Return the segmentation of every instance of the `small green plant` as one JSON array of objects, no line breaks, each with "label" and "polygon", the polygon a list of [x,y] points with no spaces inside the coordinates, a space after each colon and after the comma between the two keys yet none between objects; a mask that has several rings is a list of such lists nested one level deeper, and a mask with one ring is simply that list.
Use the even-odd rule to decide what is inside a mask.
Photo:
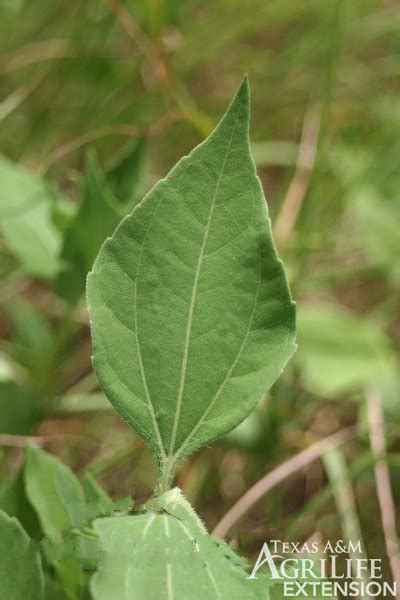
[{"label": "small green plant", "polygon": [[[93,364],[100,384],[117,411],[147,441],[159,465],[159,485],[147,505],[133,509],[128,499],[114,504],[89,476],[80,481],[57,459],[34,447],[27,450],[23,476],[26,494],[39,522],[23,525],[44,534],[39,552],[35,547],[25,550],[33,583],[28,597],[34,600],[44,597],[41,559],[45,566],[45,598],[85,598],[89,596],[96,600],[221,599],[265,598],[271,582],[264,576],[248,581],[245,563],[221,540],[211,537],[179,489],[173,487],[175,471],[183,457],[236,427],[253,409],[279,375],[295,349],[295,313],[282,264],[273,244],[266,204],[250,153],[248,129],[249,115],[249,91],[246,77],[222,120],[209,137],[178,164],[119,225],[113,235],[103,245],[88,277],[87,292],[93,343]],[[20,525],[3,513],[0,518],[0,528],[16,554],[29,538]],[[7,600],[26,597],[26,572],[13,578],[13,589],[6,592]]]}]

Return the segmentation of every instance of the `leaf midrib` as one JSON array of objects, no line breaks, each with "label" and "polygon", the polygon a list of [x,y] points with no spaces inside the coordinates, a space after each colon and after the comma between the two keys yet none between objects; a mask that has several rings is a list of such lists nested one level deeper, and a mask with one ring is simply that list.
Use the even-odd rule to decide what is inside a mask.
[{"label": "leaf midrib", "polygon": [[141,350],[139,337],[138,322],[137,299],[137,283],[139,275],[145,242],[157,211],[165,196],[161,196],[160,200],[152,215],[147,228],[140,248],[137,271],[134,286],[134,314],[135,340],[140,372],[148,407],[153,427],[156,437],[161,459],[165,461],[166,455],[165,450],[157,420],[153,404],[148,387]]},{"label": "leaf midrib", "polygon": [[224,157],[211,204],[208,218],[198,259],[197,264],[189,309],[188,319],[185,336],[185,340],[180,382],[172,432],[167,460],[170,461],[174,453],[177,432],[180,416],[182,402],[186,379],[188,357],[193,318],[194,310],[196,301],[198,285],[205,249],[208,239],[213,214],[222,178],[225,168],[228,155],[231,147],[232,141],[238,122],[240,112],[238,109],[235,122],[232,129]]}]

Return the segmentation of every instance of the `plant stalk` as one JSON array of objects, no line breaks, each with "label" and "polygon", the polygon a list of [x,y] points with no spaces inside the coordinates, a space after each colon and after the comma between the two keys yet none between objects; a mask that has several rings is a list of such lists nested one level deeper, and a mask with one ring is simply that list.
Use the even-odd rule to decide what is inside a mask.
[{"label": "plant stalk", "polygon": [[167,456],[160,466],[160,474],[158,488],[157,493],[157,497],[169,491],[172,487],[175,475],[176,467],[176,460],[174,456]]}]

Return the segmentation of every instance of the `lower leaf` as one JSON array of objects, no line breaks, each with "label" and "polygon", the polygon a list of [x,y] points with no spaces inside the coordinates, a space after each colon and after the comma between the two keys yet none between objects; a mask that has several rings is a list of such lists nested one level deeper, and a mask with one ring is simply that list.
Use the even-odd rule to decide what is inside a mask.
[{"label": "lower leaf", "polygon": [[92,580],[91,591],[95,600],[143,600],[159,600],[164,598],[168,600],[203,600],[209,598],[237,600],[269,598],[268,583],[265,578],[250,581],[240,558],[235,556],[231,549],[227,553],[225,544],[208,535],[196,514],[178,490],[172,490],[159,501],[166,511],[161,513],[148,512],[134,516],[105,518],[94,521],[94,529],[99,535],[102,552],[102,560],[98,571]]},{"label": "lower leaf", "polygon": [[20,600],[25,598],[31,600],[42,600],[44,591],[43,576],[40,555],[35,545],[17,520],[0,510],[0,597],[7,600]]}]

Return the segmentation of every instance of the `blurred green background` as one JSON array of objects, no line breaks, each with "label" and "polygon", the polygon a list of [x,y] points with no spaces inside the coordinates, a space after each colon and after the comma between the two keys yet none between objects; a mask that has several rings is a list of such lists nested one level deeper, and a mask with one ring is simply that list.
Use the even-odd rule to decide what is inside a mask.
[{"label": "blurred green background", "polygon": [[[232,541],[244,555],[257,556],[262,541],[271,538],[305,540],[314,534],[333,540],[362,532],[368,556],[382,558],[386,553],[373,454],[369,440],[378,421],[368,420],[368,410],[383,416],[387,448],[383,463],[390,475],[395,505],[400,501],[399,309],[400,299],[400,101],[400,9],[396,0],[246,0],[109,0],[0,0],[0,141],[0,270],[1,274],[0,309],[0,505],[14,515],[23,509],[18,490],[9,493],[23,459],[21,450],[27,436],[61,458],[79,474],[89,470],[114,498],[130,494],[138,504],[146,499],[154,487],[156,472],[148,449],[111,409],[99,390],[90,363],[91,346],[84,296],[84,278],[102,241],[151,186],[208,134],[222,115],[245,71],[249,74],[252,98],[251,137],[254,157],[266,195],[276,239],[298,308],[298,352],[258,409],[236,431],[185,460],[177,481],[210,529],[255,481],[318,439],[354,424],[358,433],[330,455],[299,470],[263,497],[231,531]],[[385,577],[391,579],[389,563],[385,558]]]}]

